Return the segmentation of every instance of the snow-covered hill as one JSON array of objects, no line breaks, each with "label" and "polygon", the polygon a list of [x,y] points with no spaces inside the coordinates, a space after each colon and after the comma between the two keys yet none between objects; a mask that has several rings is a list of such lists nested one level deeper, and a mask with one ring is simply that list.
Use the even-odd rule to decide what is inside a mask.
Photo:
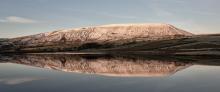
[{"label": "snow-covered hill", "polygon": [[106,25],[93,27],[89,27],[72,29],[62,30],[44,33],[23,37],[13,39],[16,41],[19,41],[24,44],[28,45],[29,44],[34,44],[52,42],[56,42],[65,41],[74,43],[78,43],[97,42],[101,43],[104,42],[110,42],[119,40],[130,39],[142,38],[142,40],[155,40],[168,37],[169,38],[171,38],[179,36],[192,36],[192,34],[190,33],[174,27],[174,26],[167,24],[113,24],[109,25]]},{"label": "snow-covered hill", "polygon": [[177,28],[173,26],[168,24],[155,23],[153,24],[116,24],[106,25],[91,27],[78,28],[72,29],[62,30],[38,34],[29,36],[21,37],[10,39],[10,43],[18,49],[31,48],[36,48],[42,47],[39,49],[45,49],[44,47],[55,48],[63,50],[63,49],[68,48],[76,48],[81,46],[85,44],[93,43],[92,45],[96,46],[97,44],[100,45],[104,45],[109,44],[114,46],[133,42],[148,41],[160,40],[169,39],[173,39],[181,37],[192,36],[193,34]]}]

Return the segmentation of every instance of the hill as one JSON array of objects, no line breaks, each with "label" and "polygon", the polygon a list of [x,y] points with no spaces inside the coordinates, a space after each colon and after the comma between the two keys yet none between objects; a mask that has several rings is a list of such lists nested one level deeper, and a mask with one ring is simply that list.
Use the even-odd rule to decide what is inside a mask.
[{"label": "hill", "polygon": [[182,38],[187,38],[193,36],[193,34],[177,28],[171,25],[158,23],[159,24],[116,24],[106,25],[91,27],[79,28],[63,30],[56,31],[27,36],[10,39],[9,40],[7,44],[5,46],[4,44],[0,46],[3,51],[8,52],[47,52],[68,51],[79,51],[89,49],[101,49],[105,48],[106,49],[118,47],[130,44],[142,43],[158,41],[165,40],[177,39]]}]

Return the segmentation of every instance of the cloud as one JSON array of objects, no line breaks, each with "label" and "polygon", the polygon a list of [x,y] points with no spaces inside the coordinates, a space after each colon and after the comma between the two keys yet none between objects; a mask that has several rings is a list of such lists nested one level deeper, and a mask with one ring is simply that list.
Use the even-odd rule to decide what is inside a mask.
[{"label": "cloud", "polygon": [[40,78],[35,78],[27,77],[25,78],[12,78],[0,79],[0,83],[3,83],[7,85],[15,85],[24,83],[33,81],[42,79]]},{"label": "cloud", "polygon": [[28,24],[33,23],[37,23],[37,21],[35,20],[30,19],[21,17],[13,16],[9,16],[4,19],[0,19],[0,22],[5,23],[19,23]]}]

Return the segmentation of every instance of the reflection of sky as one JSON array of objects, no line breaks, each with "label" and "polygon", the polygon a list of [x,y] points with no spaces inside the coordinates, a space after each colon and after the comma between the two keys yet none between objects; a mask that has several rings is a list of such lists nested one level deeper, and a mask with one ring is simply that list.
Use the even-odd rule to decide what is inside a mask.
[{"label": "reflection of sky", "polygon": [[29,82],[36,80],[40,80],[37,78],[33,78],[29,77],[31,78],[26,77],[28,78],[23,77],[21,78],[6,78],[0,79],[0,84],[2,82],[4,84],[11,85],[15,85],[24,83]]},{"label": "reflection of sky", "polygon": [[[191,91],[196,92],[220,92],[219,84],[220,86],[220,67],[216,66],[205,66],[195,65],[183,70],[178,72],[171,76],[163,77],[150,78],[138,77],[110,77],[95,75],[84,74],[70,73],[63,72],[32,67],[30,66],[11,64],[0,64],[0,90],[3,92],[45,92],[61,92],[65,91],[70,92],[68,91],[81,92],[104,92],[102,91],[109,92],[147,92],[145,91],[152,92],[187,92]],[[10,86],[5,84],[6,80],[1,79],[7,79],[7,81],[19,80],[18,83],[14,82],[18,85],[12,85]]]},{"label": "reflection of sky", "polygon": [[77,27],[88,26],[117,23],[147,23],[145,22],[167,23],[172,24],[176,26],[194,33],[219,33],[220,13],[219,7],[220,0],[0,0],[0,37],[14,37],[33,34],[37,33],[50,31],[59,29]]}]

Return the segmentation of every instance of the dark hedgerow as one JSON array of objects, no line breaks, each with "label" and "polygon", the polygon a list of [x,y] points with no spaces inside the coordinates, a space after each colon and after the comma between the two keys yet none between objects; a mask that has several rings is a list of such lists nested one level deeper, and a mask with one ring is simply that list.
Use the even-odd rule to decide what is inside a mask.
[{"label": "dark hedgerow", "polygon": [[85,44],[84,44],[79,47],[78,46],[78,50],[89,49],[95,49],[106,48],[110,48],[114,46],[110,44],[106,44],[92,43],[87,43]]},{"label": "dark hedgerow", "polygon": [[78,50],[89,49],[95,48],[99,48],[103,45],[101,45],[97,43],[87,43],[85,44],[84,44],[79,47],[78,46]]}]

